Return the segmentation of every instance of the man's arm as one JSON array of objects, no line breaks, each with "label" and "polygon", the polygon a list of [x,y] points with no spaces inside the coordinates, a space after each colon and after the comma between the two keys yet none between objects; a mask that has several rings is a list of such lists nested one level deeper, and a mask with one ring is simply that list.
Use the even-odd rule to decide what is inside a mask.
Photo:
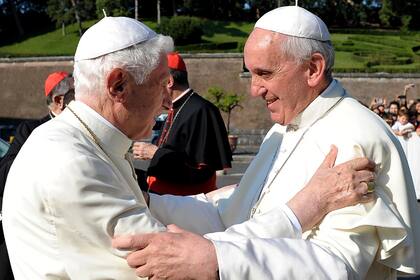
[{"label": "man's arm", "polygon": [[[306,186],[289,201],[286,206],[276,208],[262,215],[257,216],[240,224],[229,227],[226,232],[239,234],[249,238],[271,238],[282,237],[293,238],[300,237],[302,231],[305,232],[315,226],[328,213],[346,206],[355,204],[360,202],[365,203],[374,200],[373,193],[368,193],[368,186],[367,182],[373,181],[375,177],[374,173],[375,163],[365,158],[360,158],[338,165],[333,168],[337,154],[337,148],[333,147],[311,179]],[[293,222],[291,215],[295,215],[298,221],[299,232],[296,232],[296,226]],[[292,212],[290,215],[287,209],[287,205]],[[220,235],[220,233],[215,233],[210,236]]]},{"label": "man's arm", "polygon": [[176,224],[192,232],[200,234],[205,234],[211,232],[223,231],[226,229],[221,219],[216,205],[208,200],[205,194],[201,194],[192,196],[185,196],[161,195],[150,194],[150,205],[149,205],[151,213],[154,217],[165,225]]},{"label": "man's arm", "polygon": [[[122,248],[141,249],[130,254],[127,260],[132,267],[137,267],[137,273],[142,276],[155,275],[173,275],[175,280],[176,270],[172,270],[173,267],[181,271],[192,265],[188,260],[179,258],[166,258],[172,254],[188,255],[188,252],[204,250],[209,251],[209,241],[194,235],[194,246],[189,246],[189,239],[193,233],[184,232],[153,234],[121,237],[113,240],[114,247]],[[238,269],[248,269],[252,271],[251,266],[259,264],[262,268],[266,267],[264,263],[265,258],[247,254],[248,250],[258,252],[261,248],[254,246],[263,246],[261,251],[270,255],[273,249],[272,244],[257,237],[262,226],[266,233],[267,225],[274,224],[273,233],[279,233],[277,226],[282,226],[280,222],[285,221],[289,223],[286,227],[290,232],[293,228],[288,220],[283,215],[283,220],[278,219],[271,223],[265,217],[271,217],[269,212],[267,216],[260,216],[230,228],[224,233],[207,234],[207,238],[213,239],[216,250],[220,268],[223,258],[229,258],[232,263],[238,260]],[[373,179],[372,172],[363,172],[364,175],[358,176],[352,175],[348,177],[356,180],[350,183],[346,180],[337,180],[341,172],[331,168],[331,162],[327,159],[332,156],[335,161],[336,150],[330,153],[326,160],[317,172],[318,180],[311,180],[307,188],[320,183],[325,184],[325,173],[329,176],[337,176],[333,182],[343,181],[343,185],[336,186],[337,192],[326,191],[330,195],[322,196],[322,204],[311,209],[322,213],[312,213],[312,220],[308,211],[297,208],[301,207],[308,208],[305,201],[314,204],[318,203],[309,192],[299,192],[297,195],[299,203],[291,204],[292,210],[298,215],[298,219],[304,222],[303,228],[307,228],[314,224],[328,212],[336,208],[354,204],[367,199],[362,194],[367,193],[367,185],[360,182]],[[331,263],[331,267],[337,267],[337,270],[332,269],[333,276],[339,273],[347,274],[345,266],[341,260],[330,256],[327,261]],[[210,274],[217,270],[213,265],[194,270],[199,274],[203,273]],[[295,247],[297,256],[299,251],[309,246],[318,247],[303,241],[295,241],[299,243]],[[351,161],[344,169],[342,165],[334,167],[347,172],[352,168],[359,169],[358,165]],[[215,254],[199,255],[195,257],[210,258],[199,262],[214,263]],[[322,256],[326,258],[330,255],[321,249],[313,251],[312,257]],[[374,164],[366,160],[359,165],[372,170]],[[176,240],[176,247],[162,245],[171,239]],[[275,250],[279,255],[284,254],[285,246],[281,246]],[[272,239],[274,243],[287,244],[286,239]],[[232,251],[241,251],[241,256],[226,254]],[[250,239],[245,236],[254,234],[255,238]],[[271,272],[265,268],[257,271]],[[299,217],[299,213],[304,213],[304,217]],[[330,168],[330,172],[322,171]],[[273,210],[271,214],[279,214]],[[231,276],[236,275],[243,275],[232,273]],[[351,194],[353,191],[357,195]]]},{"label": "man's arm", "polygon": [[[310,183],[301,191],[300,195],[295,196],[288,204],[299,220],[304,229],[310,228],[312,224],[318,221],[327,213],[333,209],[337,209],[335,204],[345,203],[347,202],[342,200],[350,198],[347,196],[341,196],[336,199],[331,199],[341,192],[345,192],[348,186],[359,187],[356,192],[348,192],[346,195],[358,196],[362,201],[368,200],[370,196],[363,196],[367,186],[361,181],[369,181],[373,179],[373,175],[372,171],[375,165],[366,159],[356,159],[332,168],[337,154],[337,149],[333,148],[327,156]],[[185,229],[196,233],[203,234],[220,231],[224,231],[226,229],[222,222],[217,209],[217,200],[209,199],[203,194],[187,197],[183,197],[167,195],[162,196],[150,194],[150,209],[153,215],[165,225],[171,224],[175,224]],[[280,236],[285,237],[293,237],[300,236],[300,232],[297,236],[288,217],[283,210],[285,208],[279,208],[272,211],[269,215],[262,218],[268,221],[271,219],[278,221],[277,223],[261,224],[263,228],[271,227],[278,232],[280,228],[275,225],[283,225],[285,228]],[[259,222],[246,222],[230,228],[249,236],[260,235],[252,233],[254,229],[258,232],[264,231],[255,229]],[[231,188],[218,196],[218,200],[222,198],[227,199],[230,194],[237,189]],[[318,215],[317,219],[311,219],[311,215]],[[324,207],[321,212],[317,207]],[[334,181],[340,184],[333,185]],[[276,217],[269,218],[272,215]],[[281,216],[285,218],[280,220]],[[322,193],[319,188],[323,189]]]},{"label": "man's arm", "polygon": [[44,183],[48,188],[48,193],[45,197],[48,213],[52,217],[57,235],[57,243],[60,247],[60,256],[67,264],[67,268],[70,278],[79,279],[88,279],[94,267],[96,277],[105,279],[134,279],[134,273],[127,268],[124,261],[124,256],[129,252],[116,250],[111,247],[111,238],[115,235],[162,231],[166,228],[152,217],[144,201],[133,193],[132,189],[119,174],[113,166],[88,153],[82,155],[70,156],[68,161],[63,159],[64,164],[49,171],[60,173],[61,177],[48,178]]}]

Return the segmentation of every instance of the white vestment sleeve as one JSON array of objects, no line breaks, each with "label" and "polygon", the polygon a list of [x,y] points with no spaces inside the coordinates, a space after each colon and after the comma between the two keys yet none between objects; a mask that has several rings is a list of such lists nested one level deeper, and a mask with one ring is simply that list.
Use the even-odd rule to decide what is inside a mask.
[{"label": "white vestment sleeve", "polygon": [[218,212],[217,205],[207,200],[206,196],[202,194],[191,196],[185,196],[163,195],[150,194],[150,210],[153,216],[163,223],[164,225],[175,224],[189,231],[199,234],[205,234],[211,232],[225,231],[225,227],[222,222]]},{"label": "white vestment sleeve", "polygon": [[251,279],[345,279],[349,279],[347,272],[345,263],[325,250],[306,240],[288,239],[269,239],[257,238],[253,239],[241,238],[237,238],[235,242],[229,241],[218,241],[212,240],[216,250],[219,268],[219,275],[220,279],[238,280]]},{"label": "white vestment sleeve", "polygon": [[280,238],[301,238],[300,223],[299,226],[299,230],[293,223],[285,210],[286,207],[290,212],[291,210],[285,205],[281,206],[261,215],[252,218],[240,224],[237,224],[230,227],[224,232],[218,232],[206,234],[205,237],[212,240],[231,241],[235,240],[237,238]]},{"label": "white vestment sleeve", "polygon": [[302,228],[300,223],[298,219],[292,210],[285,204],[281,206],[280,206],[284,213],[285,213],[292,224],[294,228],[295,233],[301,237],[302,232]]},{"label": "white vestment sleeve", "polygon": [[[187,230],[200,234],[212,233],[219,234],[225,230],[225,226],[221,220],[217,207],[217,200],[209,201],[204,194],[189,196],[159,195],[150,194],[150,210],[153,216],[166,225],[171,224],[175,224]],[[231,227],[226,231],[247,236],[272,237],[281,237],[300,238],[302,233],[300,224],[297,218],[289,207],[285,204],[265,214]]]}]

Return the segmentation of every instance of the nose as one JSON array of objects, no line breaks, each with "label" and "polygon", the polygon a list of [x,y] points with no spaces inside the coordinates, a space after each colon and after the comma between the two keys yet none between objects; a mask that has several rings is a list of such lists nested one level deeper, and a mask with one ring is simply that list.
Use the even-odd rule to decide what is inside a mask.
[{"label": "nose", "polygon": [[251,95],[254,97],[264,96],[267,92],[267,89],[263,86],[258,78],[254,76],[252,76],[251,81]]},{"label": "nose", "polygon": [[254,97],[258,97],[263,96],[267,93],[267,89],[264,87],[257,85],[251,85],[251,95]]}]

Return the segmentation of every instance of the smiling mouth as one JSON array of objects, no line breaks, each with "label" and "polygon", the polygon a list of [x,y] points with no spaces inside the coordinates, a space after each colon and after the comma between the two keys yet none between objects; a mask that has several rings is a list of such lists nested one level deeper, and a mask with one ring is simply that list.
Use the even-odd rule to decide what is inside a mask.
[{"label": "smiling mouth", "polygon": [[273,98],[269,99],[266,99],[266,102],[267,106],[275,102],[278,98]]}]

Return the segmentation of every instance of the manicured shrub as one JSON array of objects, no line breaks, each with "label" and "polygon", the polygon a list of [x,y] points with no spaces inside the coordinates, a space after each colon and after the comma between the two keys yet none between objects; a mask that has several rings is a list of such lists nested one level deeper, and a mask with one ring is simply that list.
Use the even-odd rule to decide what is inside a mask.
[{"label": "manicured shrub", "polygon": [[157,27],[159,33],[171,36],[173,38],[176,45],[183,45],[197,43],[201,42],[201,37],[203,34],[203,30],[204,20],[196,17],[182,16],[175,16],[171,18],[162,17],[160,25]]}]

